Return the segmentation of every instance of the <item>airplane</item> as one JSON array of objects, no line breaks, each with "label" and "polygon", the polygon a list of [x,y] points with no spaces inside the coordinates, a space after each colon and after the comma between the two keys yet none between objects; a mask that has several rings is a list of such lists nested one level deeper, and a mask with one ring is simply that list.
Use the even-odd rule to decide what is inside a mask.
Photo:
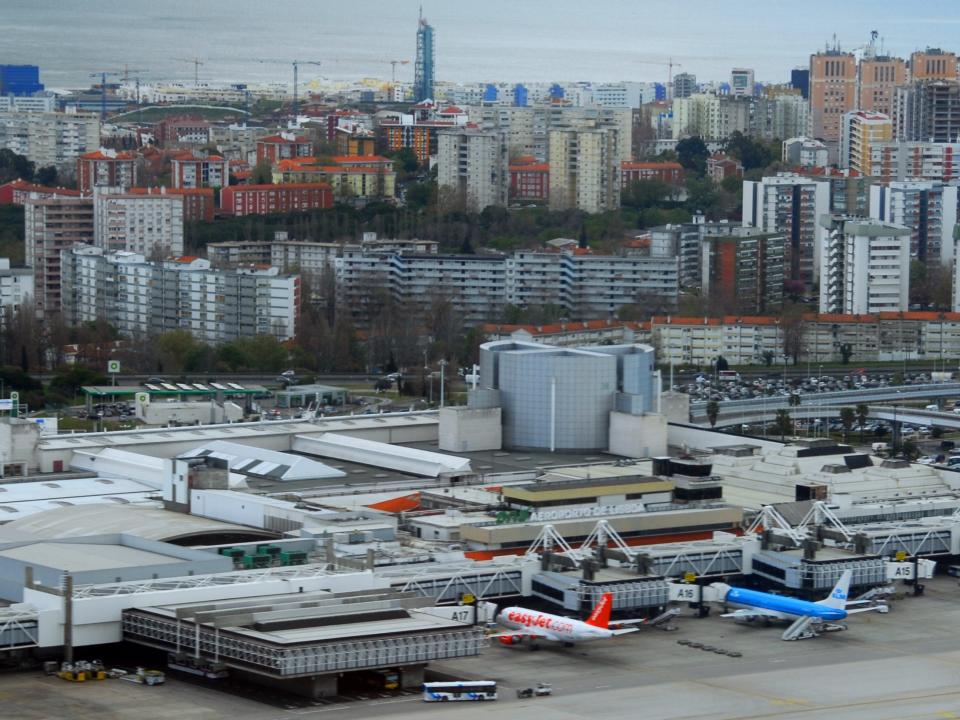
[{"label": "airplane", "polygon": [[609,622],[613,598],[612,593],[604,593],[586,621],[579,620],[520,607],[506,607],[499,613],[498,622],[509,630],[488,636],[497,639],[504,645],[515,645],[528,638],[532,641],[539,639],[561,642],[568,646],[578,642],[584,642],[607,638],[638,631],[637,627],[621,627],[643,623],[644,619]]},{"label": "airplane", "polygon": [[859,604],[859,601],[848,601],[849,588],[852,577],[852,570],[845,570],[828,597],[819,601],[810,601],[748,589],[732,587],[723,583],[715,583],[710,586],[721,593],[726,604],[742,606],[739,610],[721,616],[747,621],[762,619],[768,624],[773,620],[788,620],[793,622],[781,636],[785,641],[812,637],[827,629],[843,629],[837,623],[846,619],[850,614],[874,611],[884,613],[890,609],[885,605],[873,605],[869,607],[850,609],[848,605]]}]

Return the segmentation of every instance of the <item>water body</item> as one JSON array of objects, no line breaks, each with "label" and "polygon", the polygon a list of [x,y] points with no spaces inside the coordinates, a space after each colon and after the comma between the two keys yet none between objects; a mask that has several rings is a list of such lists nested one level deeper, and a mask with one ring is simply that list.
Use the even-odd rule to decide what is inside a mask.
[{"label": "water body", "polygon": [[[845,49],[863,45],[875,28],[890,52],[901,55],[931,45],[959,51],[960,5],[957,0],[925,0],[920,4],[896,0],[572,0],[423,0],[423,12],[437,31],[437,79],[457,82],[587,80],[666,80],[667,67],[654,64],[672,59],[701,80],[728,80],[731,66],[753,67],[760,81],[781,82],[835,34]],[[39,64],[43,82],[55,88],[88,86],[91,71],[138,69],[143,79],[193,81],[194,66],[177,58],[201,58],[200,82],[291,82],[292,70],[282,64],[294,59],[323,61],[322,66],[302,66],[302,77],[350,81],[368,77],[390,78],[390,60],[409,59],[411,64],[397,67],[398,79],[412,81],[418,0],[281,0],[4,0],[0,0],[0,62]]]}]

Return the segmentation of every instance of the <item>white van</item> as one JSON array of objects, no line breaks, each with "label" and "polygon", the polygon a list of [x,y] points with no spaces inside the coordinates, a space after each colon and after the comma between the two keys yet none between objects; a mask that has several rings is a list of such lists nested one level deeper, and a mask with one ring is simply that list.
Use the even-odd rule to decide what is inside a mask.
[{"label": "white van", "polygon": [[925,410],[930,411],[939,411],[940,409],[938,405],[936,404],[929,404],[925,406]]},{"label": "white van", "polygon": [[883,452],[889,450],[889,445],[885,442],[874,442],[871,447],[874,452]]}]

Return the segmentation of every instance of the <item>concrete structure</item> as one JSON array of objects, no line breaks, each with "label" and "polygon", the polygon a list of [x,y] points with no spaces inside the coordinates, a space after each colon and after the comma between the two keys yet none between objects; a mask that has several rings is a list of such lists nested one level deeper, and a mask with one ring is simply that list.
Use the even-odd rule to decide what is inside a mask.
[{"label": "concrete structure", "polygon": [[221,192],[221,206],[226,213],[239,216],[250,215],[259,215],[321,209],[332,207],[333,199],[331,186],[326,183],[288,183],[280,185],[273,184],[232,186],[224,188]]},{"label": "concrete structure", "polygon": [[148,262],[142,254],[126,252],[108,252],[96,247],[78,247],[64,253],[64,315],[72,325],[103,318],[127,336],[143,336],[184,328],[205,342],[215,344],[241,337],[269,334],[285,341],[295,335],[300,302],[299,276],[280,274],[277,268],[249,267],[230,271],[212,269],[208,260],[190,257],[176,258],[162,262]]},{"label": "concrete structure", "polygon": [[294,385],[281,390],[277,390],[274,395],[276,399],[278,407],[284,408],[332,405],[337,406],[344,405],[347,400],[348,391],[343,388],[320,384],[307,384],[305,385]]},{"label": "concrete structure", "polygon": [[27,266],[33,268],[36,311],[40,316],[51,316],[61,311],[61,251],[68,250],[77,243],[92,244],[94,240],[94,204],[92,198],[43,198],[31,196],[24,202],[25,234],[25,261]]},{"label": "concrete structure", "polygon": [[892,139],[893,125],[889,116],[879,113],[857,110],[843,115],[840,143],[839,166],[863,175],[869,174],[873,145],[888,142]]},{"label": "concrete structure", "polygon": [[829,165],[829,150],[823,142],[805,137],[795,137],[783,141],[782,152],[782,162],[795,166],[825,168]]},{"label": "concrete structure", "polygon": [[203,402],[188,401],[184,402],[169,401],[161,402],[135,403],[135,418],[148,427],[175,427],[187,425],[224,424],[243,420],[244,412],[242,407],[233,402],[217,403],[215,401]]},{"label": "concrete structure", "polygon": [[954,260],[955,254],[954,231],[957,223],[958,205],[958,187],[934,181],[915,181],[891,182],[886,185],[872,185],[870,191],[870,217],[908,228],[910,232],[910,257],[924,262],[948,264]]},{"label": "concrete structure", "polygon": [[171,177],[174,188],[181,189],[214,188],[222,188],[229,186],[229,162],[224,158],[219,156],[206,154],[199,154],[192,151],[187,151],[174,155],[171,161]]},{"label": "concrete structure", "polygon": [[743,225],[757,227],[768,233],[783,234],[787,239],[786,251],[787,265],[786,279],[801,281],[810,288],[814,285],[820,269],[820,247],[821,229],[818,222],[820,216],[830,211],[830,187],[828,183],[793,174],[781,173],[776,176],[765,177],[760,181],[744,181],[743,186]]},{"label": "concrete structure", "polygon": [[98,186],[94,188],[94,244],[108,252],[125,251],[137,253],[156,260],[184,253],[184,202],[182,196],[168,195],[163,191],[155,194],[128,193],[121,188]]},{"label": "concrete structure", "polygon": [[702,250],[703,254],[701,290],[704,297],[710,298],[711,306],[746,315],[762,315],[778,311],[782,307],[785,266],[785,239],[783,235],[766,233],[760,229],[728,225],[724,227],[715,224],[704,236]]},{"label": "concrete structure", "polygon": [[551,130],[549,137],[549,203],[552,210],[577,209],[592,213],[602,212],[618,208],[620,203],[620,144],[628,142],[629,136],[620,137],[617,131],[609,128]]},{"label": "concrete structure", "polygon": [[844,53],[835,49],[811,55],[810,60],[809,88],[810,110],[810,133],[812,137],[835,145],[839,142],[842,132],[842,115],[855,109],[857,102],[857,85],[858,79],[856,59],[852,53]]},{"label": "concrete structure", "polygon": [[696,76],[690,73],[679,73],[673,77],[672,89],[672,99],[686,98],[696,93],[698,88]]},{"label": "concrete structure", "polygon": [[608,449],[611,445],[611,417],[620,413],[638,418],[656,410],[659,381],[653,369],[653,348],[641,345],[601,346],[561,349],[537,344],[505,341],[481,345],[480,366],[480,387],[474,392],[484,394],[496,393],[496,402],[503,410],[503,445],[508,448],[548,448],[552,451],[567,451]]},{"label": "concrete structure", "polygon": [[897,88],[895,104],[895,138],[899,140],[944,143],[956,143],[960,134],[960,82],[953,80],[926,80],[912,83]]},{"label": "concrete structure", "polygon": [[857,108],[864,111],[882,113],[892,118],[895,102],[895,88],[907,83],[907,71],[906,62],[901,58],[886,56],[863,57],[859,64],[859,83]]},{"label": "concrete structure", "polygon": [[118,152],[112,149],[100,148],[99,150],[81,155],[77,159],[77,186],[80,192],[85,195],[92,195],[94,186],[104,186],[122,189],[126,190],[137,184],[137,175],[136,156],[130,152]]},{"label": "concrete structure", "polygon": [[429,99],[434,99],[435,50],[434,29],[421,14],[418,21],[415,65],[414,69],[415,75],[413,94],[414,102],[422,102]]},{"label": "concrete structure", "polygon": [[895,142],[874,144],[871,149],[871,162],[867,174],[873,179],[881,182],[900,181],[911,179],[921,179],[946,183],[960,179],[960,143],[911,142],[897,141]]},{"label": "concrete structure", "polygon": [[97,150],[100,146],[100,119],[94,114],[66,113],[0,112],[0,148],[5,148],[24,156],[38,167],[53,166],[72,166],[80,155]]},{"label": "concrete structure", "polygon": [[491,205],[506,206],[510,179],[507,145],[503,134],[495,130],[464,129],[443,131],[438,134],[437,179],[441,202],[451,208],[461,207],[470,212],[478,212]]},{"label": "concrete structure", "polygon": [[326,432],[319,435],[294,437],[291,448],[300,453],[396,470],[407,474],[425,477],[455,476],[469,474],[471,470],[470,459],[422,450],[416,448],[397,446],[386,443],[343,434]]},{"label": "concrete structure", "polygon": [[909,230],[901,226],[873,220],[832,216],[825,216],[822,221],[826,231],[820,281],[820,313],[863,314],[906,310],[909,302]]}]

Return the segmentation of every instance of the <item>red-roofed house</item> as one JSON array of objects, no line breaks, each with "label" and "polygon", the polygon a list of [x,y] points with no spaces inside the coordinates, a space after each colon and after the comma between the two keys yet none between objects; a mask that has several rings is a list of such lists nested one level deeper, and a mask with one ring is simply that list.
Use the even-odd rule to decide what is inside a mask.
[{"label": "red-roofed house", "polygon": [[549,163],[520,162],[509,166],[510,178],[510,197],[515,200],[545,202],[549,200]]},{"label": "red-roofed house", "polygon": [[707,159],[706,169],[706,173],[713,181],[718,183],[728,177],[732,176],[743,177],[744,169],[742,163],[735,159],[721,154],[716,154]]},{"label": "red-roofed house", "polygon": [[626,188],[633,182],[644,180],[659,180],[671,184],[677,184],[682,182],[684,175],[683,166],[676,162],[657,162],[623,161],[621,165],[621,187]]},{"label": "red-roofed house", "polygon": [[23,205],[25,200],[33,194],[42,199],[61,197],[78,197],[82,194],[77,190],[61,188],[53,188],[30,183],[18,179],[0,185],[0,205]]},{"label": "red-roofed house", "polygon": [[225,187],[229,185],[229,162],[222,157],[214,155],[206,156],[197,155],[190,150],[176,155],[171,159],[171,175],[174,188],[214,188]]}]

